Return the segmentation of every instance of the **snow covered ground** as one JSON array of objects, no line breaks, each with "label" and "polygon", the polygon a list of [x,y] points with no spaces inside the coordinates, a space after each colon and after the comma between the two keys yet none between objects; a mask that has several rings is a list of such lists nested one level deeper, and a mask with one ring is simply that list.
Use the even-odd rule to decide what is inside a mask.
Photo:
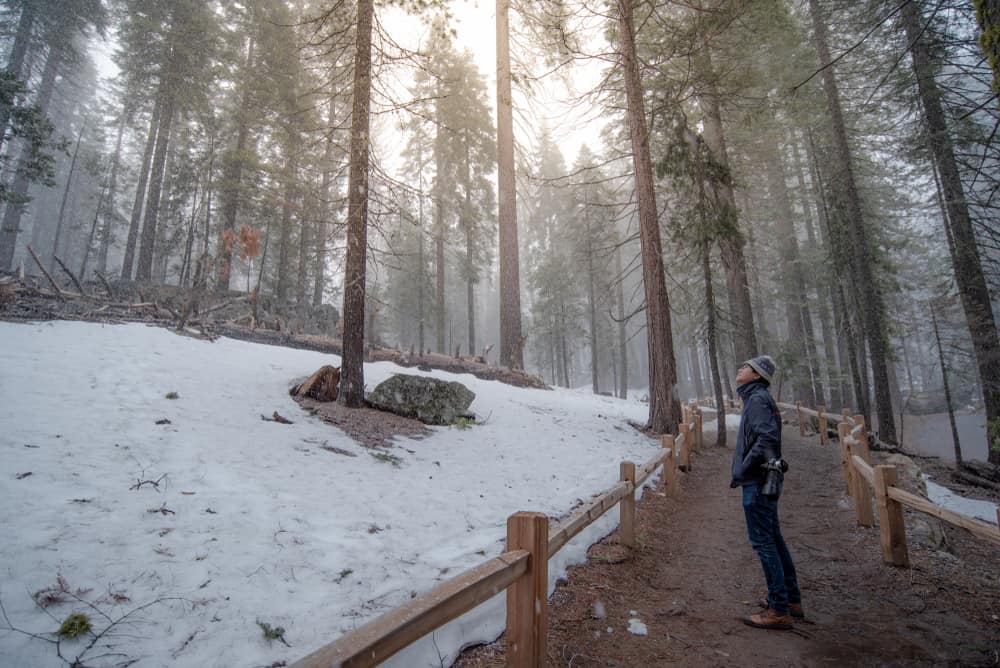
[{"label": "snow covered ground", "polygon": [[975,517],[993,524],[997,524],[997,505],[988,501],[967,498],[957,495],[949,489],[932,481],[926,474],[924,478],[927,489],[927,495],[930,501],[941,506],[968,516]]},{"label": "snow covered ground", "polygon": [[[290,384],[325,363],[340,364],[329,355],[222,339],[209,343],[147,326],[57,322],[18,324],[0,322],[0,526],[0,599],[10,625],[41,637],[0,629],[0,664],[7,666],[61,666],[52,634],[72,611],[86,612],[98,632],[117,621],[92,649],[85,640],[64,640],[58,650],[70,661],[82,653],[88,665],[185,666],[264,666],[295,659],[502,550],[507,516],[522,509],[558,516],[616,483],[620,460],[646,461],[659,445],[625,424],[647,419],[647,405],[580,392],[528,390],[438,371],[428,375],[463,382],[478,395],[471,408],[486,422],[467,429],[437,428],[424,440],[399,439],[383,459],[300,409],[287,394]],[[402,652],[390,663],[403,666],[447,666],[464,644],[496,638],[504,626],[502,594]],[[583,560],[586,547],[615,527],[618,513],[612,511],[562,550],[550,563],[550,587],[570,562]],[[381,362],[365,366],[369,388],[396,372],[423,373]],[[58,601],[42,610],[32,596],[45,589]],[[259,623],[284,629],[283,639],[267,640]],[[261,420],[276,411],[295,422],[291,426]]]}]

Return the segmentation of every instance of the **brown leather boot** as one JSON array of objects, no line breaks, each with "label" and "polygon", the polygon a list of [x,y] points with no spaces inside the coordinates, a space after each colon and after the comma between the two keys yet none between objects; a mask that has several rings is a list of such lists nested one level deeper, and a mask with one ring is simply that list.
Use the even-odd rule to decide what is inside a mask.
[{"label": "brown leather boot", "polygon": [[[796,619],[803,619],[805,616],[802,604],[800,603],[789,603],[789,614]],[[769,601],[765,598],[758,602],[759,607],[766,610],[770,608]]]},{"label": "brown leather boot", "polygon": [[788,614],[780,614],[769,608],[760,613],[744,617],[743,622],[749,626],[757,628],[781,630],[788,630],[793,628],[793,617]]}]

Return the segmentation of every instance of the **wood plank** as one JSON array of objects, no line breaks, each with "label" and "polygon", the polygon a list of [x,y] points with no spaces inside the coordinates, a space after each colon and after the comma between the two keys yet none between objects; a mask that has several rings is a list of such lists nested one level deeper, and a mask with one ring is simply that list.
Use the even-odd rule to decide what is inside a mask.
[{"label": "wood plank", "polygon": [[844,475],[846,493],[850,495],[852,487],[851,485],[852,473],[852,468],[847,457],[847,451],[849,447],[849,436],[848,438],[849,426],[845,423],[838,424],[839,444],[841,455],[841,462]]},{"label": "wood plank", "polygon": [[634,485],[636,489],[640,488],[655,472],[657,468],[663,465],[667,458],[671,454],[670,450],[661,449],[657,454],[652,457],[640,467],[637,468]]},{"label": "wood plank", "polygon": [[874,488],[874,474],[873,467],[866,462],[858,455],[854,455],[852,459],[856,472],[859,473],[870,486]]},{"label": "wood plank", "polygon": [[800,437],[805,437],[805,427],[803,415],[803,411],[801,401],[796,401],[796,410],[797,420],[799,428]]},{"label": "wood plank", "polygon": [[819,426],[820,444],[823,445],[828,441],[828,436],[827,431],[828,427],[827,422],[827,418],[824,405],[819,405],[817,408],[817,415]]},{"label": "wood plank", "polygon": [[619,504],[620,512],[620,527],[619,531],[620,543],[631,548],[635,546],[635,493],[636,468],[634,462],[624,461],[620,463],[620,481],[630,484],[633,491],[622,498]]},{"label": "wood plank", "polygon": [[491,598],[522,576],[528,569],[529,551],[515,550],[502,554],[460,574],[418,597],[325,645],[293,664],[293,668],[328,668],[336,664],[344,667],[373,666],[387,659],[403,648],[453,619]]},{"label": "wood plank", "polygon": [[856,511],[856,517],[859,525],[869,527],[874,526],[874,515],[872,511],[872,497],[871,488],[864,477],[865,471],[858,467],[859,463],[871,472],[871,470],[860,456],[853,454],[853,449],[848,445],[848,452],[853,469],[852,474],[852,494]]},{"label": "wood plank", "polygon": [[680,424],[679,429],[680,433],[676,440],[678,445],[679,459],[678,465],[681,470],[686,472],[690,470],[690,466],[692,439],[689,424]]},{"label": "wood plank", "polygon": [[518,512],[508,518],[507,537],[507,550],[521,549],[528,550],[530,554],[527,571],[507,588],[506,627],[505,636],[506,646],[505,657],[508,668],[541,668],[545,665],[547,632],[548,540],[548,518],[542,513]]},{"label": "wood plank", "polygon": [[911,493],[896,487],[890,487],[887,492],[890,498],[910,507],[925,513],[939,518],[951,524],[967,529],[975,535],[997,545],[1000,545],[1000,529],[987,522],[959,513],[941,507],[920,496]]},{"label": "wood plank", "polygon": [[662,449],[665,454],[663,475],[666,494],[671,497],[675,497],[679,491],[677,471],[677,450],[674,436],[669,434],[661,435],[661,443]]},{"label": "wood plank", "polygon": [[548,545],[548,557],[553,555],[581,531],[606,513],[621,499],[634,490],[629,483],[620,482],[571,515],[556,526],[551,534]]},{"label": "wood plank", "polygon": [[872,462],[869,441],[864,416],[862,415],[856,415],[853,417],[854,425],[851,430],[851,434],[859,443],[860,450],[854,450],[858,454],[870,465]]},{"label": "wood plank", "polygon": [[874,473],[876,504],[879,514],[880,536],[880,543],[884,561],[890,564],[903,567],[908,567],[909,563],[902,506],[899,502],[890,498],[889,493],[896,481],[897,472],[895,467],[890,465],[879,465],[874,468]]}]

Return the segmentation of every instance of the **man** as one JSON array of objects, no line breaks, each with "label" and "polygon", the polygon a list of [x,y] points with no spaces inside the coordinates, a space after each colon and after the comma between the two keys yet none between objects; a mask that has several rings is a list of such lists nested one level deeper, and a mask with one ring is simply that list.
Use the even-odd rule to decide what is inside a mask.
[{"label": "man", "polygon": [[[767,600],[761,604],[764,610],[760,613],[744,617],[743,622],[754,627],[768,629],[791,629],[793,618],[804,617],[793,561],[780,531],[777,505],[780,489],[765,488],[768,462],[777,467],[781,459],[781,416],[768,388],[775,372],[775,363],[771,357],[764,355],[746,361],[738,370],[736,377],[737,391],[743,402],[743,410],[732,465],[731,487],[741,486],[743,505],[750,543],[761,561],[768,590]],[[779,470],[771,473],[780,477],[783,473]]]}]

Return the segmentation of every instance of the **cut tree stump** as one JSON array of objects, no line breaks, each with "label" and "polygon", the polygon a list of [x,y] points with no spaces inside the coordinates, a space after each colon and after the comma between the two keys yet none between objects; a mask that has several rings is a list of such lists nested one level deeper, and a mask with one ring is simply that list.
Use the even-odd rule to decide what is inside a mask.
[{"label": "cut tree stump", "polygon": [[307,380],[297,387],[293,388],[292,395],[296,397],[308,397],[321,402],[329,402],[336,401],[338,394],[338,388],[340,377],[340,368],[329,365],[324,365],[310,376]]}]

